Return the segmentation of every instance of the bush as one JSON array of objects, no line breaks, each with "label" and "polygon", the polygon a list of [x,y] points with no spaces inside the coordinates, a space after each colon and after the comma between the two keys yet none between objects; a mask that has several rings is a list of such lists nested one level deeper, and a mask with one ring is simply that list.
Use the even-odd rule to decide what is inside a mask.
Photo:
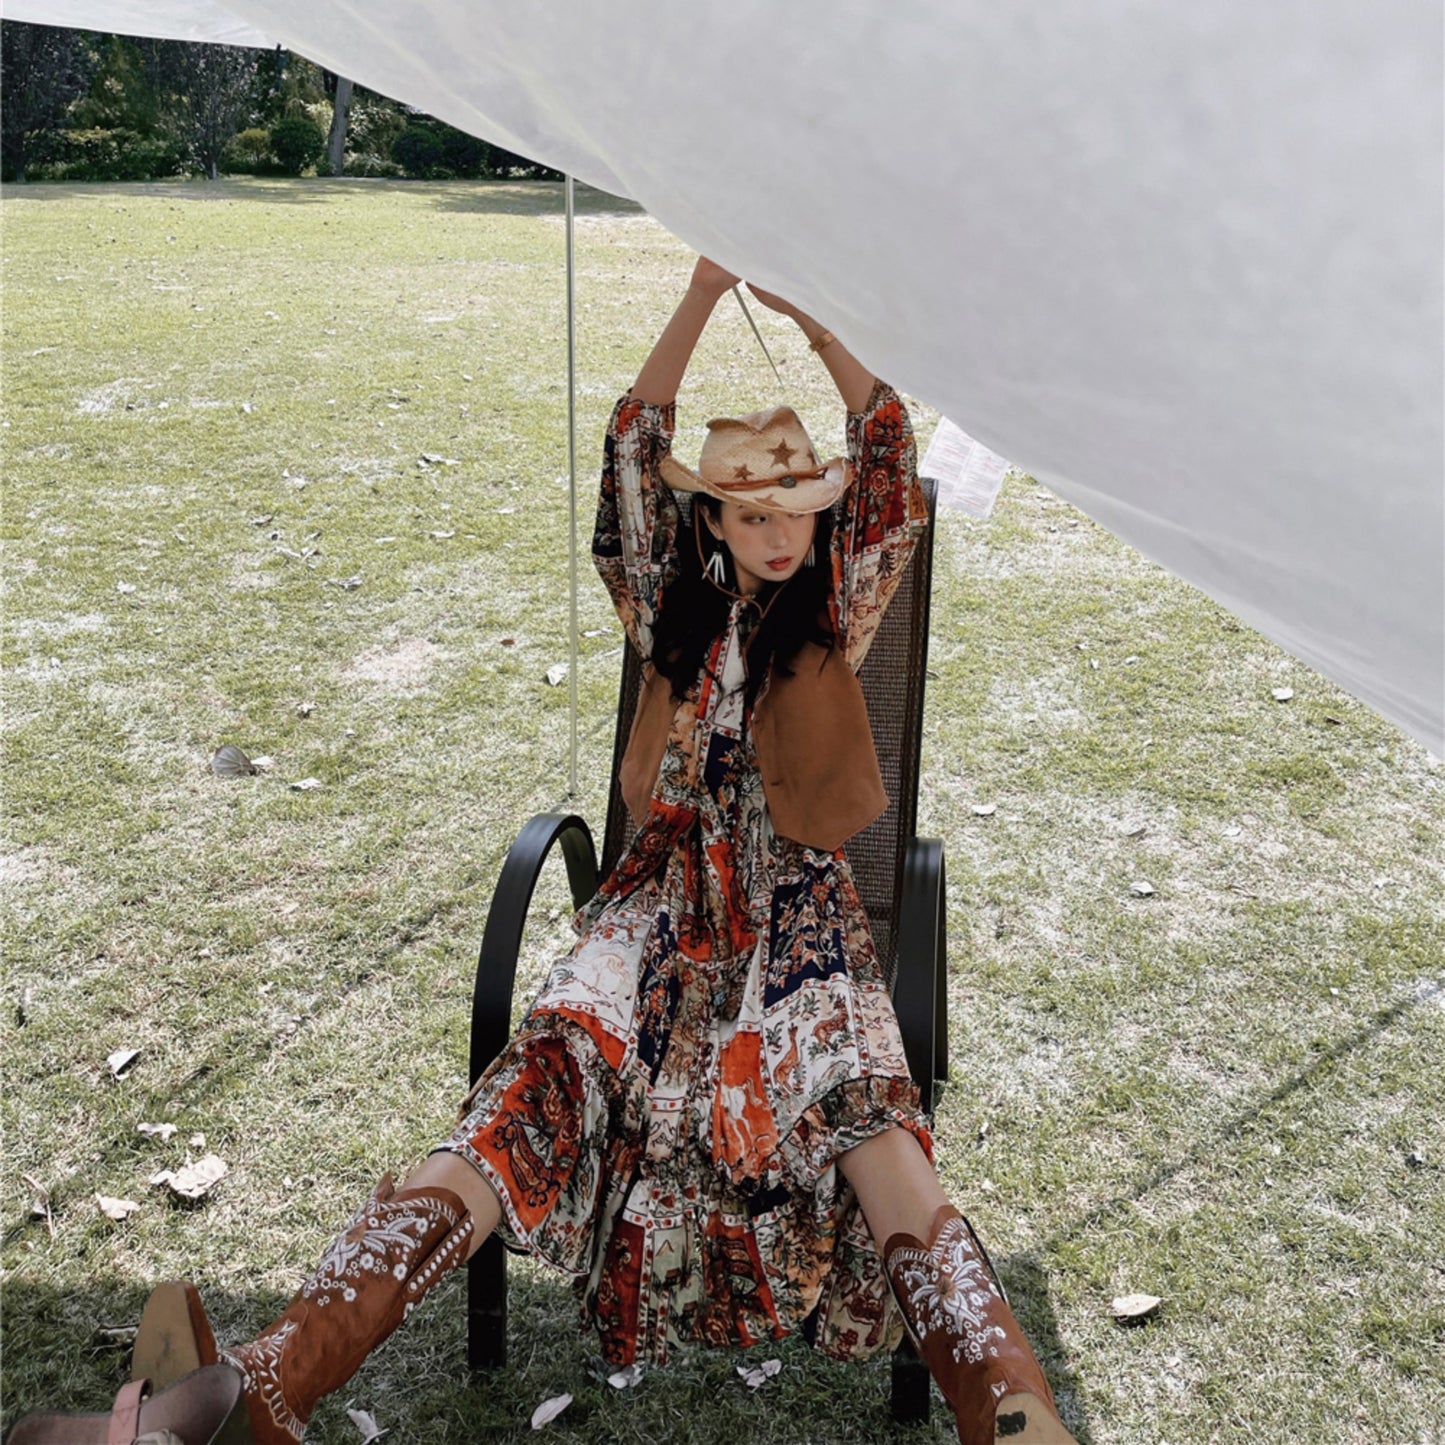
[{"label": "bush", "polygon": [[127,128],[90,128],[52,133],[45,141],[39,156],[45,172],[57,180],[80,181],[135,181],[171,177],[184,170],[183,147],[177,138],[165,135],[144,135]]},{"label": "bush", "polygon": [[491,152],[487,143],[441,122],[426,118],[411,119],[392,143],[391,158],[410,175],[432,179],[474,178],[487,173]]},{"label": "bush", "polygon": [[298,176],[307,168],[315,164],[325,154],[326,136],[313,120],[300,115],[280,120],[271,130],[269,136],[270,148],[283,174]]},{"label": "bush", "polygon": [[229,141],[222,155],[221,167],[225,172],[257,175],[268,174],[278,167],[272,152],[271,136],[269,131],[260,127],[252,127],[241,131]]}]

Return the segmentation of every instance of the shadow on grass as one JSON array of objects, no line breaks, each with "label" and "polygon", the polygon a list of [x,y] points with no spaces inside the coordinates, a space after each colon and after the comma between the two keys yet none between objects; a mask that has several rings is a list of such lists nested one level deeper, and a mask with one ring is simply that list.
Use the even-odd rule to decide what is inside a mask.
[{"label": "shadow on grass", "polygon": [[1335,1065],[1407,1017],[1414,1010],[1426,1004],[1435,1003],[1445,989],[1445,981],[1418,987],[1414,994],[1374,1013],[1368,1022],[1324,1049],[1307,1067],[1276,1085],[1257,1101],[1240,1110],[1173,1160],[1159,1164],[1128,1188],[1080,1215],[1074,1222],[1054,1232],[1044,1247],[1050,1250],[1066,1238],[1094,1228],[1116,1212],[1137,1202],[1190,1167],[1216,1160],[1228,1144],[1286,1100],[1307,1089],[1328,1075]]},{"label": "shadow on grass", "polygon": [[1047,1273],[1038,1253],[1031,1251],[1008,1258],[999,1264],[999,1271],[1012,1307],[1035,1353],[1044,1367],[1061,1417],[1080,1445],[1093,1445],[1094,1439],[1083,1412],[1083,1401],[1076,1374],[1066,1363],[1067,1353],[1059,1331],[1057,1316],[1052,1306]]},{"label": "shadow on grass", "polygon": [[[215,182],[196,180],[133,182],[28,182],[23,185],[6,184],[0,192],[5,202],[56,200],[109,190],[119,198],[155,197],[197,203],[246,200],[300,206],[323,204],[341,195],[404,196],[429,200],[434,209],[455,213],[528,216],[562,216],[565,204],[562,182],[489,180],[432,181],[350,177],[301,179],[230,178]],[[580,216],[645,215],[637,203],[579,184],[575,189],[574,211]]]}]

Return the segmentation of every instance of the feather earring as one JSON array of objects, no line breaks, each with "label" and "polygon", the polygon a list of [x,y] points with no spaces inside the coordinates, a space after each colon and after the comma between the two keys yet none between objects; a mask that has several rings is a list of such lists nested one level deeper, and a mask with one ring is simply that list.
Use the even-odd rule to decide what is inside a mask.
[{"label": "feather earring", "polygon": [[718,587],[725,586],[726,564],[724,553],[721,547],[717,547],[708,559],[705,568],[706,574]]},{"label": "feather earring", "polygon": [[804,566],[810,568],[816,565],[816,548],[814,543],[811,543],[804,559]]}]

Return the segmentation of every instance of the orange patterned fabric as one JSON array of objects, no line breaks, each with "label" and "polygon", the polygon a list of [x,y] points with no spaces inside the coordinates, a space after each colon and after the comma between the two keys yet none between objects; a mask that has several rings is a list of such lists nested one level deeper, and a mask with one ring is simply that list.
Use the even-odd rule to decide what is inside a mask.
[{"label": "orange patterned fabric", "polygon": [[[745,707],[743,652],[757,612],[740,599],[674,720],[647,818],[599,895],[578,915],[578,944],[557,963],[517,1037],[484,1076],[448,1146],[482,1171],[504,1201],[504,1237],[570,1273],[610,1362],[661,1361],[682,1341],[745,1345],[807,1327],[818,1346],[838,1358],[860,1358],[895,1343],[902,1329],[879,1255],[836,1163],[841,1152],[890,1127],[907,1127],[932,1148],[868,925],[844,853],[813,850],[772,832]],[[847,662],[860,665],[924,517],[908,415],[896,393],[880,383],[866,411],[847,418],[855,483],[840,504],[833,554],[835,628]],[[677,505],[656,471],[672,437],[672,409],[622,399],[610,425],[594,543],[595,560],[633,643],[650,650],[651,626],[676,565]]]}]

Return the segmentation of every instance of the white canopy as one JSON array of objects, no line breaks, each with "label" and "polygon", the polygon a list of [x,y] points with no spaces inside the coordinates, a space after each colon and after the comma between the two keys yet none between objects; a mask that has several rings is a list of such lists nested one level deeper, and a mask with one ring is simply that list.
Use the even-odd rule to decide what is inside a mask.
[{"label": "white canopy", "polygon": [[833,0],[509,4],[477,0],[6,0],[7,17],[184,38],[287,46],[339,73],[640,204],[691,245],[815,312],[879,373],[934,405],[1104,524],[1445,755],[1445,497],[1442,432],[1442,13],[1409,0],[1184,6],[921,0],[889,5]]}]

